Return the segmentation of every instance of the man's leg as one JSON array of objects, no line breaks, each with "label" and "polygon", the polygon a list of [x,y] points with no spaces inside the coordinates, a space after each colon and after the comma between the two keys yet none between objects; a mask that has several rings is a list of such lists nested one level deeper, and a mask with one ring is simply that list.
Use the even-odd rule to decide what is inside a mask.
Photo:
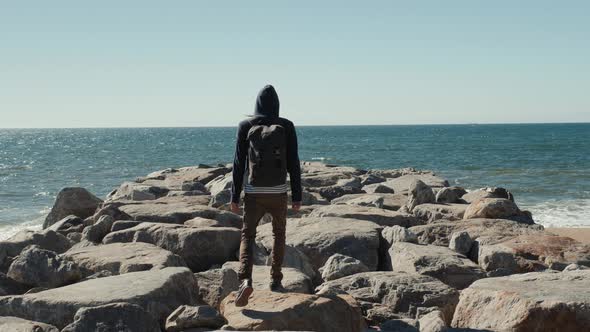
[{"label": "man's leg", "polygon": [[249,297],[253,291],[252,284],[253,249],[258,222],[264,213],[264,209],[261,204],[258,204],[256,197],[246,194],[244,200],[244,211],[243,224],[241,236],[240,253],[240,266],[238,274],[241,284],[236,297],[235,305],[239,307],[247,305]]},{"label": "man's leg", "polygon": [[274,242],[271,257],[271,277],[274,282],[280,284],[283,278],[283,275],[281,271],[285,249],[286,226],[287,210],[287,193],[282,194],[276,194],[269,203],[272,217],[273,234]]}]

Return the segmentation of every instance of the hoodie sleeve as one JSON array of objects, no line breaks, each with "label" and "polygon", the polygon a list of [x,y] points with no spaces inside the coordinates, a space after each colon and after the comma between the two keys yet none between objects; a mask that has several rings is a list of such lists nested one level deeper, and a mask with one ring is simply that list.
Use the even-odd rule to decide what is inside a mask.
[{"label": "hoodie sleeve", "polygon": [[292,196],[292,202],[301,202],[302,198],[301,175],[301,171],[299,158],[298,153],[298,144],[296,131],[292,122],[289,127],[290,127],[289,134],[287,142],[287,169],[289,173]]},{"label": "hoodie sleeve", "polygon": [[234,158],[232,174],[231,201],[234,203],[239,203],[242,188],[245,169],[246,160],[247,152],[247,142],[246,138],[247,132],[246,127],[242,122],[238,126],[236,141],[236,145]]}]

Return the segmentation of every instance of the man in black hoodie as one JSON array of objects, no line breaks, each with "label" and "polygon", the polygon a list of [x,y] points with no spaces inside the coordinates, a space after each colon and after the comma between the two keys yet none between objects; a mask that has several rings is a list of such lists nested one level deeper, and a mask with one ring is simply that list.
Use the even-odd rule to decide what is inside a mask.
[{"label": "man in black hoodie", "polygon": [[[239,123],[238,127],[236,147],[233,166],[233,180],[231,200],[231,208],[233,212],[239,213],[239,203],[242,187],[244,183],[244,212],[240,251],[240,263],[239,276],[241,283],[236,300],[236,306],[243,306],[248,303],[248,299],[252,292],[252,279],[253,249],[257,227],[260,219],[267,213],[271,214],[274,240],[272,254],[270,290],[279,292],[282,288],[281,282],[283,277],[281,270],[285,247],[285,234],[287,211],[287,195],[288,187],[285,176],[281,178],[280,176],[269,179],[274,185],[263,185],[250,183],[249,172],[253,167],[249,156],[256,156],[258,152],[252,152],[252,143],[248,140],[256,134],[257,127],[264,127],[265,132],[271,126],[278,125],[280,130],[281,149],[284,153],[283,159],[286,159],[286,171],[289,175],[292,195],[292,207],[294,211],[298,211],[301,205],[302,190],[301,185],[301,174],[296,131],[292,122],[284,118],[279,117],[279,101],[277,93],[271,85],[266,85],[257,96],[254,116]],[[261,177],[268,176],[270,172],[262,170],[267,174],[257,175]]]}]

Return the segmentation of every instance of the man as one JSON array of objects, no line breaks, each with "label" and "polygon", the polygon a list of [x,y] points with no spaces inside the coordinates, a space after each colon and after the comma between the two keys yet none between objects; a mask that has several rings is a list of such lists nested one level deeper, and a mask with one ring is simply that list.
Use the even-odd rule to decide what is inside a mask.
[{"label": "man", "polygon": [[301,175],[296,132],[292,122],[279,116],[279,101],[277,93],[271,85],[266,85],[257,96],[254,116],[239,123],[233,169],[233,179],[231,203],[231,210],[239,214],[239,201],[243,183],[245,193],[243,223],[240,250],[240,267],[238,275],[241,282],[235,304],[239,306],[247,305],[249,297],[253,291],[252,282],[253,248],[259,220],[268,212],[272,217],[272,222],[274,241],[271,257],[271,278],[270,287],[271,291],[282,291],[282,276],[281,269],[285,247],[285,234],[287,211],[287,190],[286,175],[289,173],[292,196],[292,209],[298,211],[301,205]]}]

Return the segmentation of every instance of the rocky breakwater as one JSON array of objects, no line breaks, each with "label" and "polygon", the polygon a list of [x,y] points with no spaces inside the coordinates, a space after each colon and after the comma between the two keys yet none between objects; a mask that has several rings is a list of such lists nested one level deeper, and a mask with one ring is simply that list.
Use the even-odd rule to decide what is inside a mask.
[{"label": "rocky breakwater", "polygon": [[385,331],[451,331],[455,330],[502,331],[584,331],[590,326],[590,248],[570,238],[552,235],[536,224],[530,212],[520,210],[513,195],[503,188],[484,188],[467,192],[430,172],[411,169],[367,170],[309,162],[302,162],[303,206],[299,213],[289,212],[284,270],[286,292],[274,293],[266,289],[273,238],[269,215],[260,222],[255,249],[255,291],[247,307],[235,307],[241,217],[228,211],[231,166],[198,166],[158,171],[123,184],[102,200],[83,188],[65,188],[58,196],[41,232],[24,231],[0,243],[0,331],[197,331],[232,330]]}]

